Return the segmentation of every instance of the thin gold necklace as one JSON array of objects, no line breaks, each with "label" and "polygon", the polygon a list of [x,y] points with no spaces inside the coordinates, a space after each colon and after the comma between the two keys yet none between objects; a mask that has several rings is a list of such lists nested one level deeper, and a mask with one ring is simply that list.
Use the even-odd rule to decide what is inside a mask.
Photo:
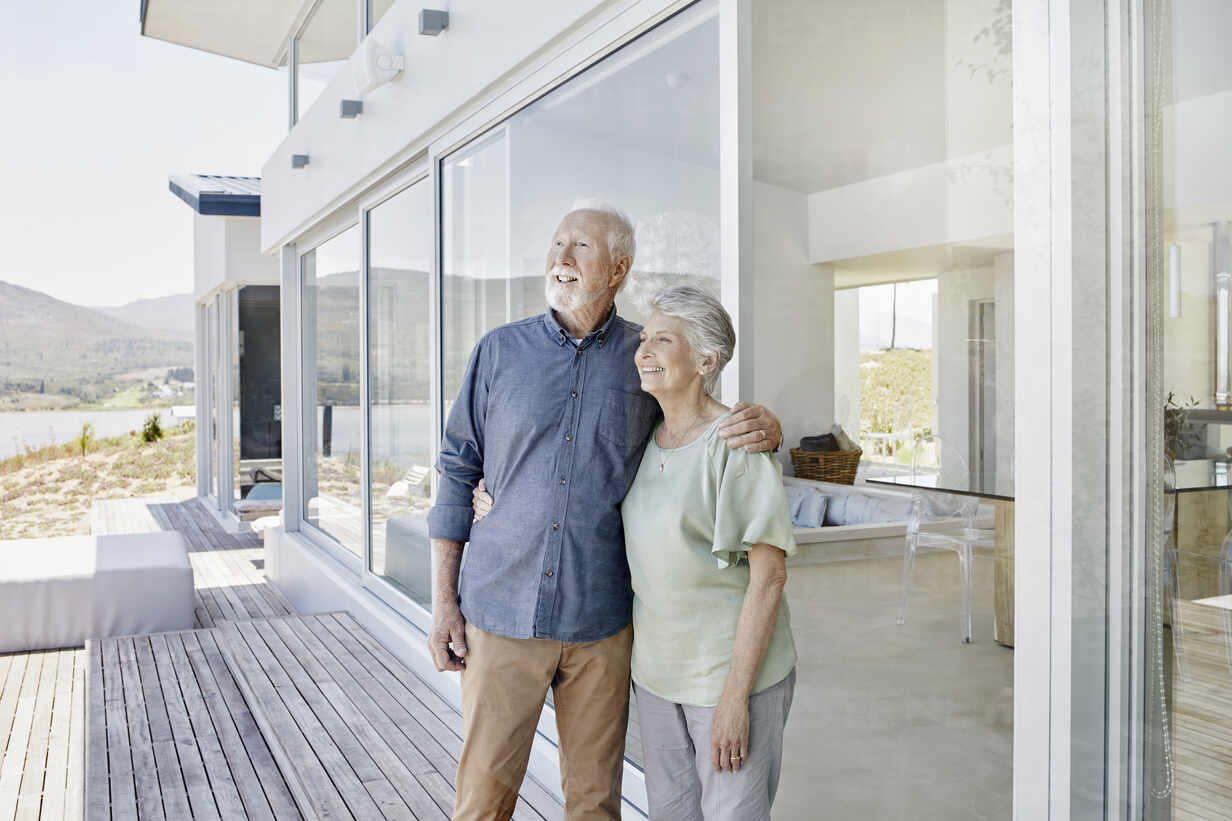
[{"label": "thin gold necklace", "polygon": [[[664,472],[666,463],[676,451],[680,448],[681,444],[697,426],[699,420],[703,420],[705,414],[698,414],[690,422],[683,435],[677,438],[676,443],[669,448],[665,448],[658,445],[660,466],[658,471]],[[667,429],[666,420],[663,425],[664,434],[671,432]]]}]

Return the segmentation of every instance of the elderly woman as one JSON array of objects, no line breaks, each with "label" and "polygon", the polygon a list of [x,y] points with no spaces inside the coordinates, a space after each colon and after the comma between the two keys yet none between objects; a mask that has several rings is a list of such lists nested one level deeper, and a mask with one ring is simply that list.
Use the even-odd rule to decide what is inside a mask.
[{"label": "elderly woman", "polygon": [[728,449],[715,432],[729,409],[712,397],[721,370],[731,358],[736,340],[730,318],[719,302],[696,287],[676,287],[656,296],[635,357],[642,388],[658,401],[664,417],[646,447],[638,473],[622,505],[626,547],[634,594],[632,669],[645,756],[645,775],[651,818],[677,820],[768,819],[779,779],[784,728],[794,689],[796,653],[783,594],[787,557],[797,551],[778,464],[769,454]]}]

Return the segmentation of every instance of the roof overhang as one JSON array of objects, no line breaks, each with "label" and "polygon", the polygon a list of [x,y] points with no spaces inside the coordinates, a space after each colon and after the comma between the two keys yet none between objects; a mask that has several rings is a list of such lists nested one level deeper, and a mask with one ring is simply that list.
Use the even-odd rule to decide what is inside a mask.
[{"label": "roof overhang", "polygon": [[213,175],[187,174],[173,174],[168,182],[170,191],[190,206],[196,213],[204,215],[260,217],[260,178]]},{"label": "roof overhang", "polygon": [[288,38],[310,11],[315,0],[185,0],[140,0],[140,35],[272,68],[284,64]]}]

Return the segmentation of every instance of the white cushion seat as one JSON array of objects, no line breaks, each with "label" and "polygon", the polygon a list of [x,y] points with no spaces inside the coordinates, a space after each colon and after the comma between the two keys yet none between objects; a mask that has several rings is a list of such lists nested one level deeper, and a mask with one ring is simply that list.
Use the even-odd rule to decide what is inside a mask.
[{"label": "white cushion seat", "polygon": [[80,646],[88,639],[189,629],[193,627],[193,575],[183,537],[173,530],[152,533],[76,536],[0,541],[0,652],[7,652]]}]

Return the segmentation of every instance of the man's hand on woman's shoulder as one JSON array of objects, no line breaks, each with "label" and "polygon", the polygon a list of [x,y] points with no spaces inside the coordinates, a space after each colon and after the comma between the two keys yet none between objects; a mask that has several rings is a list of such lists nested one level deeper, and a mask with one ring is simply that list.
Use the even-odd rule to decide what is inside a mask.
[{"label": "man's hand on woman's shoulder", "polygon": [[734,449],[743,447],[749,452],[763,452],[776,450],[782,441],[782,429],[778,418],[765,406],[740,402],[733,406],[733,414],[723,421],[718,430],[719,436],[725,439],[728,448]]}]

